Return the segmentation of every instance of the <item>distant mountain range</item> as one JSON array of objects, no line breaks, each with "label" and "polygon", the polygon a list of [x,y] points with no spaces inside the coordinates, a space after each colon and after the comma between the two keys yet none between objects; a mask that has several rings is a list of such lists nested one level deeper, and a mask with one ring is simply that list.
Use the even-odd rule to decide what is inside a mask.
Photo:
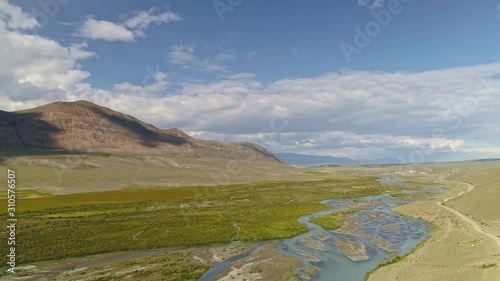
[{"label": "distant mountain range", "polygon": [[302,154],[290,153],[274,153],[275,155],[283,160],[287,163],[293,165],[310,165],[327,164],[350,165],[359,164],[358,162],[352,159],[348,158],[337,157],[327,156],[319,156]]},{"label": "distant mountain range", "polygon": [[401,164],[399,160],[394,158],[384,158],[373,160],[356,160],[342,157],[322,156],[292,153],[275,153],[273,154],[282,159],[287,163],[291,165],[386,165]]}]

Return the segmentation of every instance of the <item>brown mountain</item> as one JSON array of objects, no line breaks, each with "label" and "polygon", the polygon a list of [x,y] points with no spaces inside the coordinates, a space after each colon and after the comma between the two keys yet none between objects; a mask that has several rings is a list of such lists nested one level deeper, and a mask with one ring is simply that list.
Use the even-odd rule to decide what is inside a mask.
[{"label": "brown mountain", "polygon": [[131,116],[85,101],[77,101],[75,102],[56,102],[32,109],[15,112],[8,112],[0,111],[0,145],[19,146],[32,148],[55,149],[87,151],[124,152],[131,153],[161,155],[170,157],[215,158],[237,160],[266,161],[278,163],[284,163],[262,147],[251,143],[234,143],[224,144],[213,141],[195,139],[178,129],[161,130],[150,124],[145,123]]}]

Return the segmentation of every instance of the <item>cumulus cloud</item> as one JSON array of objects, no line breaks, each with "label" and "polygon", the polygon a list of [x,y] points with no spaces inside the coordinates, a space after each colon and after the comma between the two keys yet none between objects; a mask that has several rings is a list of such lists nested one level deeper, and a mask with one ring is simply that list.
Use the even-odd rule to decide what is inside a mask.
[{"label": "cumulus cloud", "polygon": [[171,11],[160,13],[157,8],[153,8],[147,11],[137,11],[133,13],[133,16],[121,23],[116,23],[104,20],[98,20],[92,17],[87,18],[86,20],[78,30],[77,34],[82,37],[96,40],[98,39],[108,41],[133,41],[138,37],[145,37],[144,31],[152,24],[159,25],[182,20],[181,16]]},{"label": "cumulus cloud", "polygon": [[21,8],[10,4],[8,0],[0,0],[0,18],[5,25],[10,29],[17,30],[30,30],[39,27],[40,25],[35,18],[31,15],[27,13],[23,12]]},{"label": "cumulus cloud", "polygon": [[13,83],[32,84],[33,86],[51,89],[59,88],[65,90],[70,90],[75,84],[79,83],[89,76],[89,72],[80,69],[78,61],[89,58],[95,55],[95,54],[86,50],[87,45],[83,43],[64,46],[53,40],[36,35],[25,34],[5,29],[0,27],[0,56],[2,56],[2,66],[0,69],[0,75],[5,81],[9,81],[9,85]]},{"label": "cumulus cloud", "polygon": [[93,18],[88,18],[80,28],[79,31],[79,35],[85,38],[92,39],[101,39],[107,41],[134,41],[135,37],[134,33],[123,26],[109,21],[101,20],[97,20]]}]

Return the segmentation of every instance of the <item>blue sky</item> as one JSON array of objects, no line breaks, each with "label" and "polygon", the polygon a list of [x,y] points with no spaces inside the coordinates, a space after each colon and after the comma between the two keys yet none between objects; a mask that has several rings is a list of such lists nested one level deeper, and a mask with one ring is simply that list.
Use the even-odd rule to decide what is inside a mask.
[{"label": "blue sky", "polygon": [[[81,64],[93,74],[89,80],[94,86],[105,87],[125,81],[140,83],[146,66],[157,66],[159,60],[165,57],[169,47],[180,43],[196,46],[196,52],[202,57],[212,57],[220,53],[232,54],[237,58],[225,63],[232,73],[249,72],[258,74],[260,79],[267,82],[287,77],[314,76],[347,68],[359,70],[382,71],[416,71],[486,63],[500,60],[500,40],[498,34],[500,23],[496,9],[497,1],[416,1],[400,4],[403,8],[401,13],[393,16],[391,24],[381,32],[361,54],[355,55],[349,64],[338,47],[341,42],[353,42],[354,26],[362,27],[373,18],[370,9],[360,7],[356,0],[330,1],[317,1],[313,4],[306,0],[280,1],[243,1],[232,10],[224,12],[222,22],[214,7],[214,2],[189,0],[179,1],[147,1],[71,1],[44,27],[38,33],[62,42],[79,41],[74,35],[75,25],[64,26],[60,23],[78,24],[93,15],[96,19],[116,22],[137,10],[147,10],[153,7],[181,14],[184,19],[177,24],[153,26],[147,31],[147,36],[132,43],[97,41],[89,42],[89,49],[98,51],[99,59],[86,60]],[[27,10],[39,8],[37,1],[20,1]],[[159,65],[166,71],[179,71],[165,61]],[[246,56],[252,53],[259,53],[248,60]],[[128,70],[119,72],[115,69],[124,67]]]},{"label": "blue sky", "polygon": [[[0,0],[0,39],[3,45],[0,54],[6,58],[0,65],[0,110],[16,110],[58,100],[86,99],[136,116],[160,127],[179,127],[198,137],[229,141],[249,140],[262,144],[271,150],[359,158],[402,157],[424,153],[427,160],[450,160],[500,156],[499,124],[495,117],[500,99],[497,90],[500,71],[500,1],[434,0],[399,1],[395,0],[290,1],[225,0],[209,1],[45,0],[51,9],[47,10],[36,0]],[[369,25],[376,27],[365,46],[356,45],[357,28],[366,34]],[[348,44],[358,50],[347,59],[340,44]],[[390,19],[382,25],[374,15],[390,15]],[[440,129],[442,134],[432,134]]]}]

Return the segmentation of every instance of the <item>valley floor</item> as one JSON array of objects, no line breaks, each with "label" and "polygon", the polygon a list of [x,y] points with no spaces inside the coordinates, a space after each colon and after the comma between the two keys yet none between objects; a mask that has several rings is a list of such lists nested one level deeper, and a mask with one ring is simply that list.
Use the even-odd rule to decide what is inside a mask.
[{"label": "valley floor", "polygon": [[[400,185],[380,187],[377,176],[385,172],[418,184],[445,187],[448,191],[431,200],[427,199],[396,207],[394,211],[403,215],[429,221],[434,225],[433,235],[413,252],[397,262],[382,267],[371,273],[367,279],[371,281],[402,280],[416,281],[451,280],[463,281],[476,280],[495,281],[500,274],[500,205],[496,202],[500,195],[500,162],[487,163],[467,163],[382,167],[347,167],[307,169],[303,171],[315,181],[266,182],[209,188],[205,187],[171,188],[143,190],[136,189],[98,193],[55,195],[26,191],[24,203],[20,210],[20,238],[25,244],[19,260],[29,261],[21,266],[17,277],[3,276],[2,280],[195,280],[216,264],[248,250],[258,241],[268,241],[251,255],[232,264],[218,276],[216,280],[297,280],[295,269],[301,262],[278,252],[275,240],[296,235],[306,230],[297,221],[298,217],[325,209],[319,202],[325,199],[365,196],[384,193],[395,194],[406,187]],[[243,243],[229,244],[234,236]]]},{"label": "valley floor", "polygon": [[[475,163],[472,167],[457,165],[457,171],[445,179],[441,176],[435,181],[448,188],[449,192],[443,194],[438,202],[432,201],[417,202],[396,208],[397,212],[407,216],[424,219],[433,223],[435,227],[433,236],[415,251],[399,262],[384,267],[372,273],[368,279],[369,281],[388,280],[413,280],[418,281],[449,280],[460,281],[479,280],[492,281],[497,280],[500,275],[500,229],[498,225],[500,210],[500,205],[496,203],[490,205],[485,198],[485,194],[492,198],[500,198],[500,184],[496,181],[486,182],[485,179],[499,178],[498,164],[491,165]],[[471,205],[480,207],[473,209],[462,207]],[[481,221],[477,218],[481,216]]]}]

